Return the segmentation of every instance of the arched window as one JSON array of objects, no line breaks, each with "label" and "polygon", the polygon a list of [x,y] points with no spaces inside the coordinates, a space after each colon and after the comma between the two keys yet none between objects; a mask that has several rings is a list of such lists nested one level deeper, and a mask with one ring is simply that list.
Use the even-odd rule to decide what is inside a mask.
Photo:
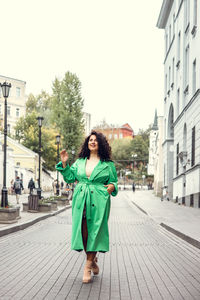
[{"label": "arched window", "polygon": [[169,110],[168,125],[168,130],[167,134],[168,138],[174,138],[174,109],[172,103]]}]

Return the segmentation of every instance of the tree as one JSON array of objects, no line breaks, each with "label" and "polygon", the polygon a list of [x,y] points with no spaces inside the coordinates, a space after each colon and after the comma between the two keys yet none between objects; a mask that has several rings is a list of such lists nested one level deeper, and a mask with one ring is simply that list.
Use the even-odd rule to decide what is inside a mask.
[{"label": "tree", "polygon": [[[37,153],[39,152],[38,144],[39,144],[38,140],[39,132],[37,117],[37,113],[38,112],[34,111],[33,112],[28,114],[24,117],[21,117],[18,122],[15,128],[16,130],[16,139],[19,141],[26,147]],[[48,128],[42,127],[42,157],[45,161],[43,165],[48,169],[50,170],[54,170],[55,169],[56,159],[56,152],[55,137],[57,133],[53,128]]]},{"label": "tree", "polygon": [[129,160],[131,160],[131,140],[129,139],[120,139],[118,140],[114,140],[111,145],[112,149],[112,158],[116,163],[116,168],[119,170],[126,167],[126,166],[130,164]]},{"label": "tree", "polygon": [[83,115],[82,111],[83,107],[83,100],[81,94],[81,84],[77,76],[69,72],[68,71],[60,82],[57,77],[53,83],[53,94],[51,103],[52,119],[52,123],[59,132],[62,137],[62,145],[68,152],[71,160],[72,156],[71,152],[73,148],[77,154],[77,152],[83,139],[84,129],[84,125],[82,119]]}]

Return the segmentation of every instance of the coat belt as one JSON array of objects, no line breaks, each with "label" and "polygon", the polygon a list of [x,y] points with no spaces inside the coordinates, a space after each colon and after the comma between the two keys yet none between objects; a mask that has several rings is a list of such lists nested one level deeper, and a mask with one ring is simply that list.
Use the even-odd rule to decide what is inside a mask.
[{"label": "coat belt", "polygon": [[79,181],[78,184],[79,186],[79,184],[83,186],[85,186],[83,192],[84,192],[84,196],[86,203],[87,219],[90,220],[91,218],[91,198],[90,191],[88,187],[89,185],[92,186],[102,186],[105,184],[89,181]]}]

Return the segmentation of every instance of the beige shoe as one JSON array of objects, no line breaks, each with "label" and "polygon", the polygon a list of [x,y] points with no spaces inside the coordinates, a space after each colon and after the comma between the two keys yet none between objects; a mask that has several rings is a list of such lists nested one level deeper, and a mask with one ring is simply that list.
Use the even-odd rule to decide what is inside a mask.
[{"label": "beige shoe", "polygon": [[91,281],[91,273],[92,265],[92,261],[87,260],[84,268],[83,281],[81,282],[86,283],[90,283]]},{"label": "beige shoe", "polygon": [[97,257],[95,257],[92,263],[92,271],[94,275],[98,275],[99,273],[99,268],[97,264]]}]

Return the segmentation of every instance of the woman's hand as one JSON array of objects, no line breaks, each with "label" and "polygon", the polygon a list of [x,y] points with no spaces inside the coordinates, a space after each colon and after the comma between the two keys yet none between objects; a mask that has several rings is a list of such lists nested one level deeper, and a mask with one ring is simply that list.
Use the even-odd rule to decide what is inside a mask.
[{"label": "woman's hand", "polygon": [[69,157],[68,154],[64,148],[60,153],[60,155],[63,167],[64,169],[66,167],[66,163]]},{"label": "woman's hand", "polygon": [[113,184],[109,184],[107,185],[103,185],[108,188],[107,189],[107,190],[110,195],[115,189],[115,186]]}]

